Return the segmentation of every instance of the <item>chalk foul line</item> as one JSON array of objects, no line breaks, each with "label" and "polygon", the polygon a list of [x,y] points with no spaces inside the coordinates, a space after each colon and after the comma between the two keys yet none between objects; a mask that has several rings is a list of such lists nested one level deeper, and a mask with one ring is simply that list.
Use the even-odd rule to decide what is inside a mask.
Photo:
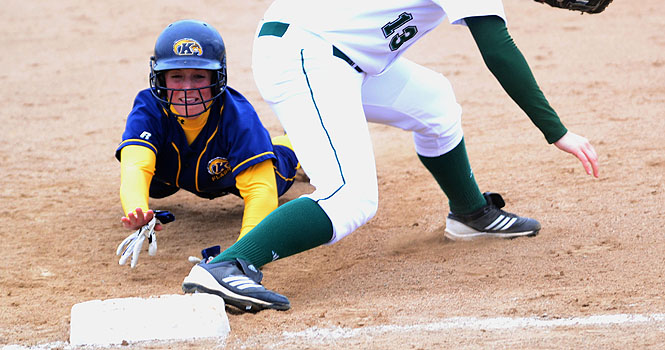
[{"label": "chalk foul line", "polygon": [[578,327],[620,325],[628,325],[650,323],[665,323],[665,314],[651,314],[647,315],[635,314],[614,314],[610,315],[597,315],[582,317],[560,318],[540,318],[536,317],[514,318],[505,317],[487,318],[465,317],[454,317],[431,323],[408,325],[390,325],[370,326],[358,328],[346,328],[340,327],[320,328],[315,326],[299,332],[283,332],[284,340],[297,338],[314,342],[325,342],[335,340],[368,336],[375,336],[387,333],[412,332],[416,331],[427,332],[451,330],[490,330],[534,328]]}]

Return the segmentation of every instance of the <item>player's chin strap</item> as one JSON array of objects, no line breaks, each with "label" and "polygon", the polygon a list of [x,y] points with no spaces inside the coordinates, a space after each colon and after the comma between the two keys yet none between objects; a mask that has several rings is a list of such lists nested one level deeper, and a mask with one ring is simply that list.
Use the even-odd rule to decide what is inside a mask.
[{"label": "player's chin strap", "polygon": [[155,210],[153,219],[147,224],[137,230],[122,241],[116,251],[116,255],[121,255],[119,262],[120,265],[124,265],[131,255],[131,268],[135,267],[137,263],[139,254],[145,240],[147,238],[149,243],[148,252],[150,256],[155,256],[157,249],[157,245],[156,236],[154,228],[157,220],[164,224],[171,222],[175,220],[175,216],[171,213],[167,211]]}]

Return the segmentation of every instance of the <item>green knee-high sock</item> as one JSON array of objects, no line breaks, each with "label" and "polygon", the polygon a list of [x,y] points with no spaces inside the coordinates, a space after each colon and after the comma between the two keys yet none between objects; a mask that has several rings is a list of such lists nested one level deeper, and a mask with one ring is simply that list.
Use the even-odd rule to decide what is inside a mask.
[{"label": "green knee-high sock", "polygon": [[460,143],[452,150],[447,153],[437,157],[426,157],[418,155],[421,161],[434,177],[448,198],[451,211],[457,214],[468,214],[477,210],[487,204],[479,189],[474,177],[468,158],[463,138]]},{"label": "green knee-high sock", "polygon": [[315,202],[308,198],[298,198],[282,205],[270,214],[242,238],[210,262],[217,262],[231,260],[238,258],[244,259],[258,268],[272,261],[302,252],[313,248],[328,242],[332,239],[333,232],[332,223],[321,207]]}]

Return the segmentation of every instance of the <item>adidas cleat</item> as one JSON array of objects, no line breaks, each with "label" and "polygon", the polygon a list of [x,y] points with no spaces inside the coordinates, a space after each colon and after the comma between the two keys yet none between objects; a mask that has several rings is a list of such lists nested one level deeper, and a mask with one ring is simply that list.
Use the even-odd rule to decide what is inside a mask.
[{"label": "adidas cleat", "polygon": [[286,297],[267,289],[261,285],[262,273],[252,265],[241,259],[237,259],[230,261],[224,261],[216,263],[208,263],[204,261],[194,266],[183,282],[182,289],[184,293],[193,293],[197,292],[215,294],[223,298],[226,303],[247,312],[255,312],[265,309],[288,310],[290,306],[290,302]]},{"label": "adidas cleat", "polygon": [[446,219],[446,226],[444,236],[452,240],[470,240],[485,237],[508,238],[514,238],[524,236],[534,236],[538,234],[541,227],[539,222],[531,218],[523,217],[501,210],[506,204],[500,194],[487,192],[483,194],[488,204],[476,212],[466,215],[457,215],[451,212]]}]

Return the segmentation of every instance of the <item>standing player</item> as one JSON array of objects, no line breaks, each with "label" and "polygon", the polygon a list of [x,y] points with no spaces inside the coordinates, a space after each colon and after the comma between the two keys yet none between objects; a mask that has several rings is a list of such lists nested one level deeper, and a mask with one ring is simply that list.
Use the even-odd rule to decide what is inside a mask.
[{"label": "standing player", "polygon": [[[264,264],[325,244],[335,243],[371,219],[377,210],[378,190],[374,158],[367,122],[383,123],[413,132],[416,151],[421,161],[432,174],[449,200],[450,213],[446,220],[445,235],[451,239],[532,236],[539,232],[541,225],[535,220],[503,211],[504,202],[499,194],[479,192],[468,161],[460,122],[461,111],[449,82],[444,76],[406,59],[401,54],[444,20],[468,27],[488,67],[506,91],[540,130],[548,142],[578,157],[588,174],[598,177],[597,155],[587,139],[567,130],[540,90],[527,63],[508,33],[501,0],[350,0],[328,1],[276,0],[267,11],[257,31],[253,55],[253,67],[256,83],[262,95],[276,113],[289,136],[303,168],[316,188],[315,192],[285,204],[265,218],[254,230],[209,262],[195,265],[182,284],[185,292],[201,291],[220,295],[230,304],[254,310],[263,308],[286,309],[290,307],[288,299],[261,286],[261,276],[254,271]],[[241,289],[234,283],[244,279],[248,288]]]},{"label": "standing player", "polygon": [[[250,103],[239,93],[227,85],[226,55],[224,42],[216,29],[204,22],[193,20],[183,20],[171,24],[159,35],[151,61],[150,88],[139,92],[127,120],[126,127],[115,155],[121,162],[120,196],[125,215],[122,219],[123,227],[133,230],[141,228],[152,220],[154,213],[148,206],[148,197],[161,198],[174,194],[181,188],[203,198],[211,199],[232,193],[243,198],[245,204],[240,237],[244,236],[278,205],[278,196],[286,192],[291,186],[299,164],[286,136],[270,137]],[[156,230],[161,230],[161,225],[157,224]]]}]

